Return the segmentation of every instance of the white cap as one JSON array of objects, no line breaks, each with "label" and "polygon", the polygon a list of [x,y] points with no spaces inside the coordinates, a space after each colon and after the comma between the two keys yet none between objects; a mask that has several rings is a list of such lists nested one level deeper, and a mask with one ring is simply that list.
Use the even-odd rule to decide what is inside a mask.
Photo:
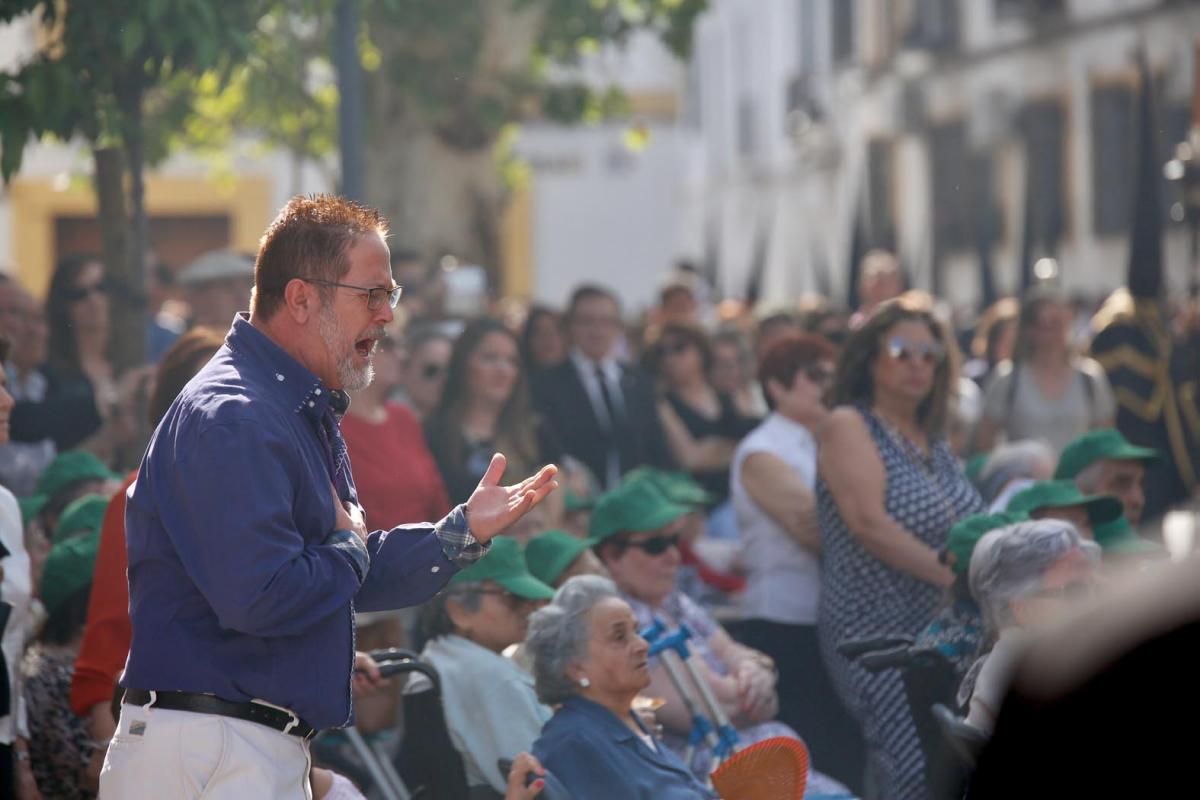
[{"label": "white cap", "polygon": [[180,273],[178,277],[179,284],[187,286],[195,286],[215,281],[233,278],[253,277],[255,262],[253,258],[247,255],[228,250],[217,250],[203,254],[186,266]]}]

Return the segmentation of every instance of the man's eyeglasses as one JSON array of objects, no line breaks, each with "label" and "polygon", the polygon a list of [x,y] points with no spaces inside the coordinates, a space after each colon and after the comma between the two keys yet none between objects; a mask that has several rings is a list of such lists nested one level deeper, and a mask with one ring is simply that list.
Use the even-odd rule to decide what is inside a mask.
[{"label": "man's eyeglasses", "polygon": [[82,301],[94,294],[104,295],[108,293],[109,287],[106,282],[101,281],[92,285],[72,288],[65,291],[64,296],[67,301],[73,303]]},{"label": "man's eyeglasses", "polygon": [[886,351],[892,359],[905,362],[918,359],[929,365],[939,364],[945,356],[945,349],[940,343],[930,342],[914,343],[900,337],[892,337],[886,343]]},{"label": "man's eyeglasses", "polygon": [[662,554],[674,547],[678,547],[681,538],[680,534],[673,534],[669,535],[657,535],[639,541],[629,540],[625,542],[625,547],[632,547],[640,549],[647,554],[651,556],[657,556]]},{"label": "man's eyeglasses", "polygon": [[373,311],[381,309],[385,302],[393,309],[397,307],[404,288],[398,284],[392,287],[365,287],[312,278],[301,278],[307,282],[334,287],[351,289],[367,294],[367,308]]}]

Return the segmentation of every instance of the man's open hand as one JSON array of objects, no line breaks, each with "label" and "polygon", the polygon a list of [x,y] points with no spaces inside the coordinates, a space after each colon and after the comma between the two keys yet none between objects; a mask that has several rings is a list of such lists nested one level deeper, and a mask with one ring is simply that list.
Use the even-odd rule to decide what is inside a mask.
[{"label": "man's open hand", "polygon": [[559,486],[554,478],[557,473],[557,467],[553,465],[545,466],[533,476],[513,486],[500,486],[499,482],[505,470],[507,460],[498,452],[493,457],[485,474],[467,502],[466,507],[471,533],[479,543],[485,543],[517,521]]}]

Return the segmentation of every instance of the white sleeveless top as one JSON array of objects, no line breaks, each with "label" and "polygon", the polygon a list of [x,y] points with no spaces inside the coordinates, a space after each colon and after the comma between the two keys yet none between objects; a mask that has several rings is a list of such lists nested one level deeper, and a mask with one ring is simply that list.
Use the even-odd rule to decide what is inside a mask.
[{"label": "white sleeveless top", "polygon": [[740,599],[741,616],[746,619],[763,619],[784,624],[815,625],[817,620],[820,574],[818,557],[801,546],[753,500],[741,483],[741,470],[746,457],[756,453],[769,453],[779,458],[792,468],[815,496],[817,446],[813,436],[804,426],[777,413],[771,413],[762,423],[743,439],[735,453],[731,470],[731,494],[743,546],[741,563],[747,574],[747,587]]}]

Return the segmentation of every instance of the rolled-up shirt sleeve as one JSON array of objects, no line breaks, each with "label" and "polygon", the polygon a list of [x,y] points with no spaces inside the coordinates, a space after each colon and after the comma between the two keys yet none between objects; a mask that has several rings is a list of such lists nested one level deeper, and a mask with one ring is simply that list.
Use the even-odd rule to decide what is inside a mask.
[{"label": "rolled-up shirt sleeve", "polygon": [[367,545],[371,558],[370,570],[355,600],[355,608],[362,611],[388,610],[420,604],[439,592],[454,574],[481,558],[491,546],[478,543],[470,530],[465,507],[461,504],[436,524],[406,524],[388,531],[377,531],[370,535]]}]

